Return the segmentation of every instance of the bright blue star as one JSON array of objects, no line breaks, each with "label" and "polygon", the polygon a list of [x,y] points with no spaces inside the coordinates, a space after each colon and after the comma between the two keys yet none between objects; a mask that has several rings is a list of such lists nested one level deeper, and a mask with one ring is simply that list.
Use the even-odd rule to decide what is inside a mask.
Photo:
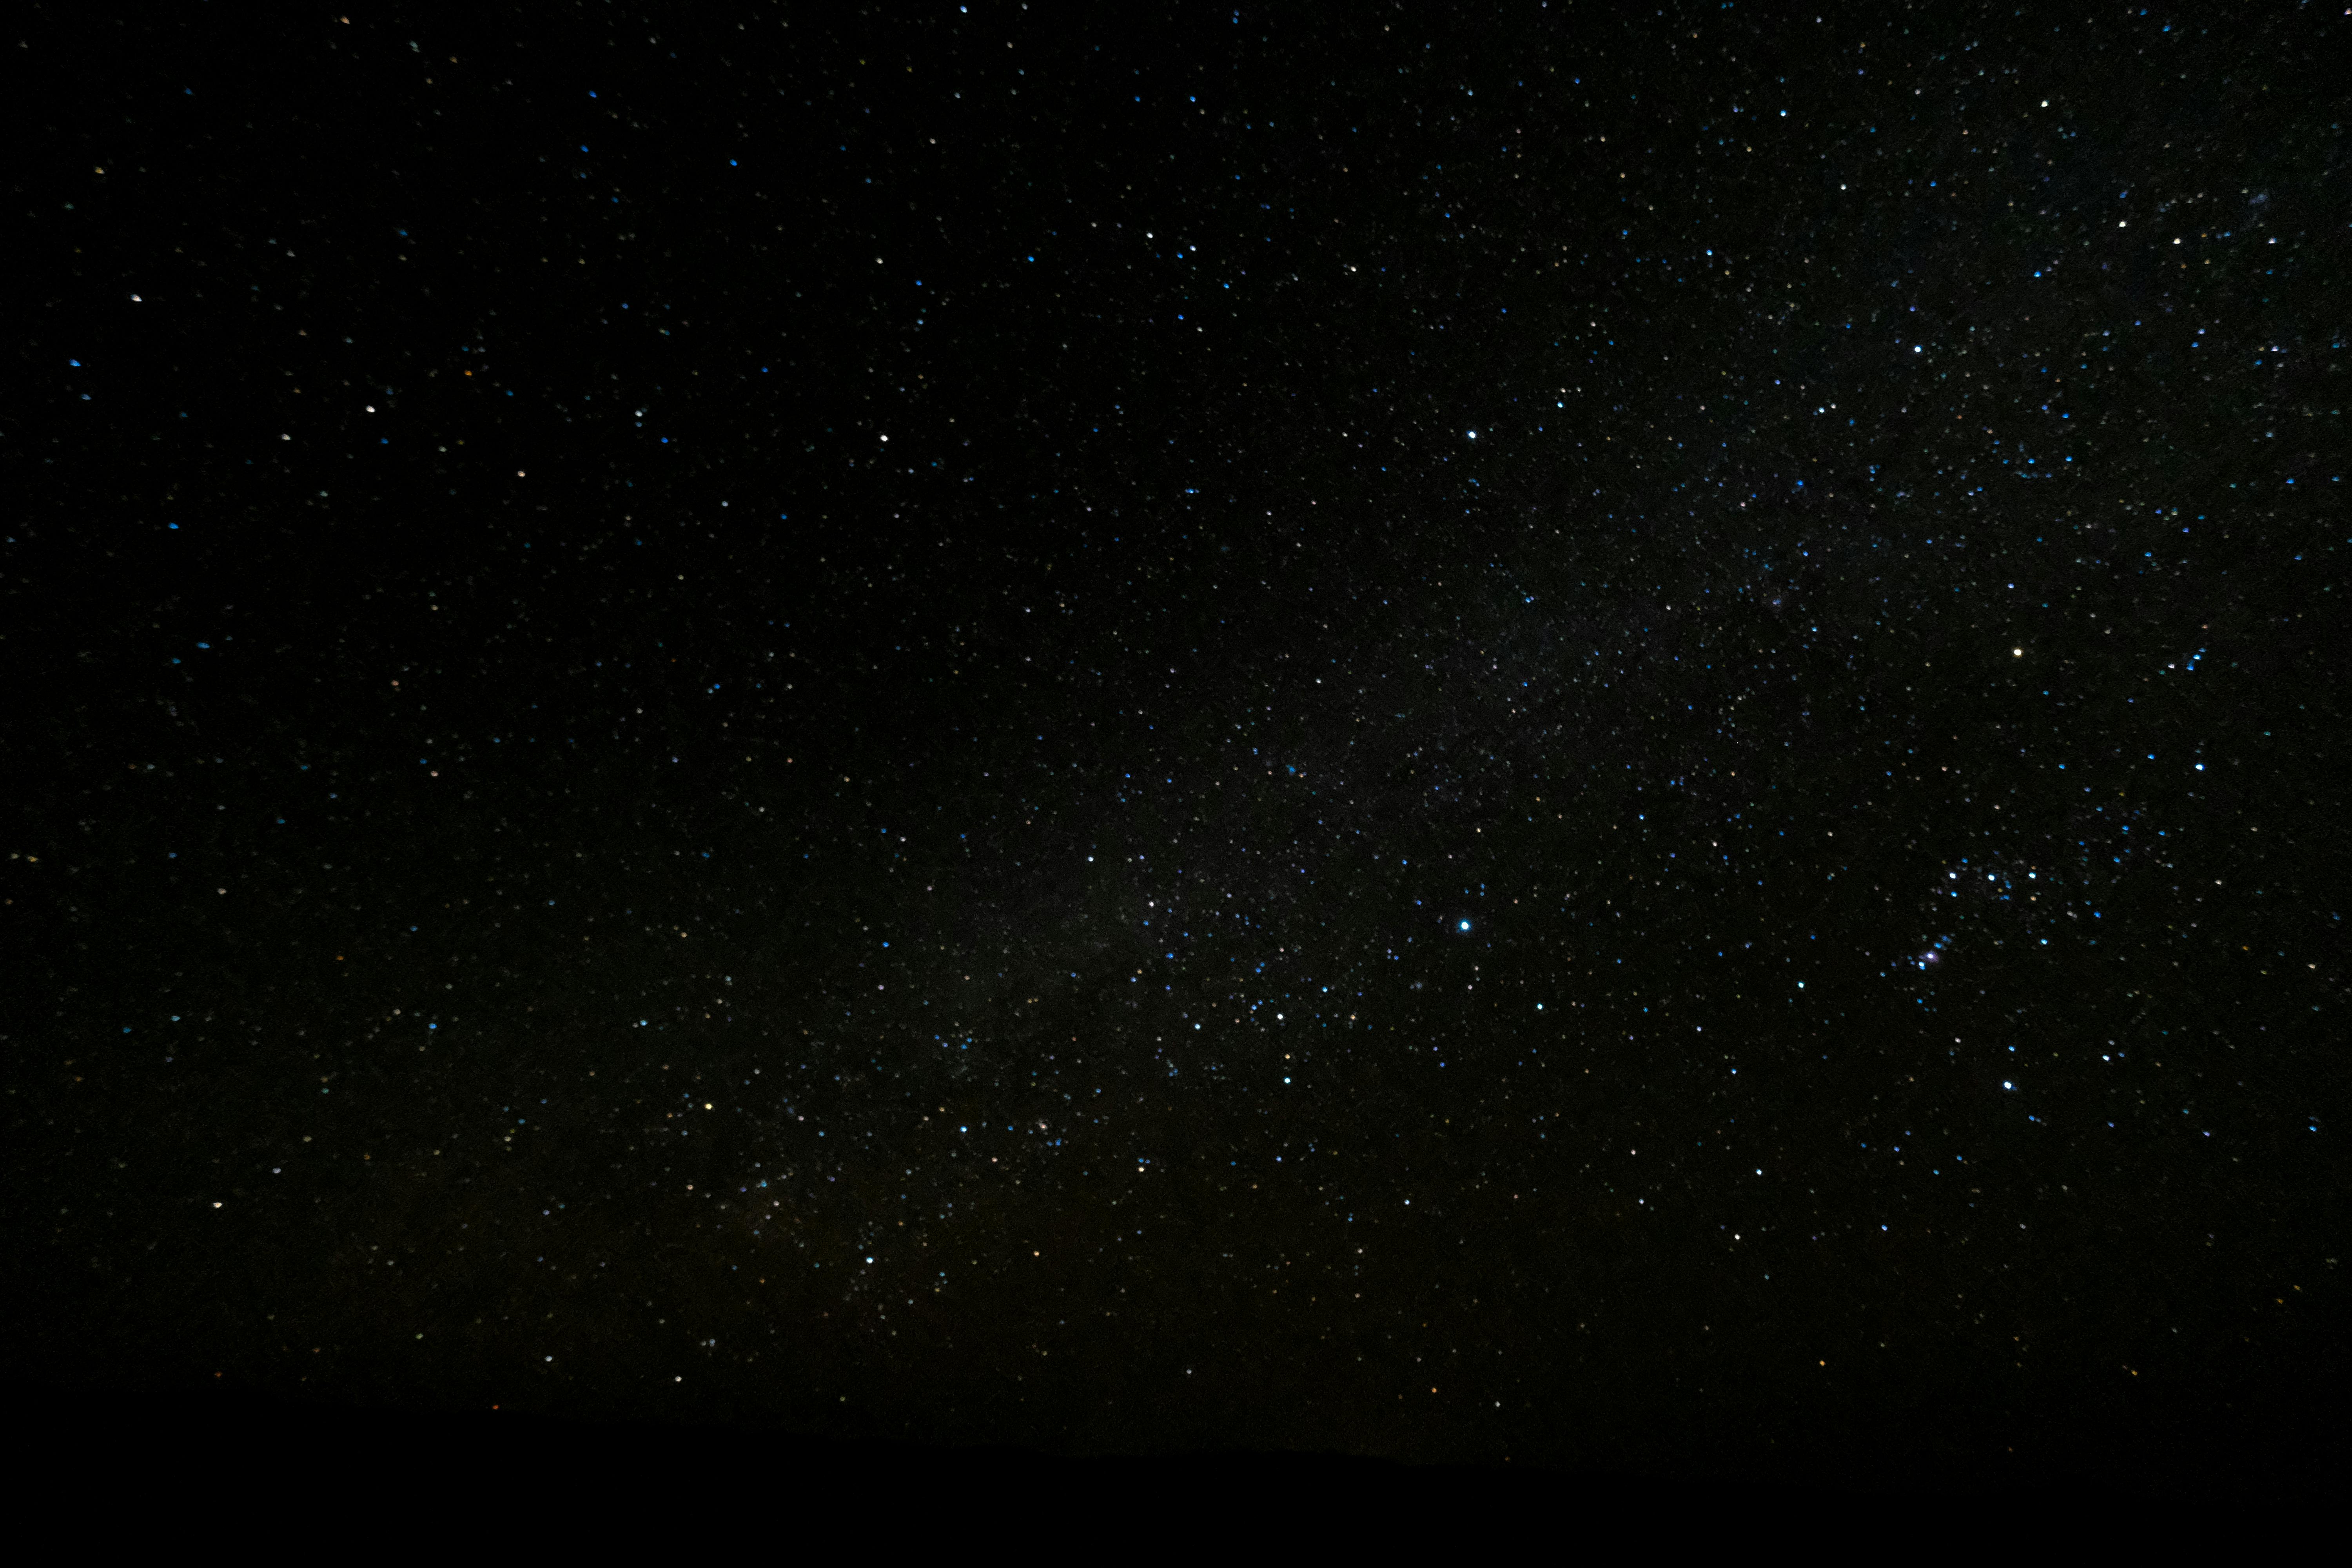
[{"label": "bright blue star", "polygon": [[1458,930],[1467,932],[1471,928],[1471,921],[1465,918],[1458,922]]}]

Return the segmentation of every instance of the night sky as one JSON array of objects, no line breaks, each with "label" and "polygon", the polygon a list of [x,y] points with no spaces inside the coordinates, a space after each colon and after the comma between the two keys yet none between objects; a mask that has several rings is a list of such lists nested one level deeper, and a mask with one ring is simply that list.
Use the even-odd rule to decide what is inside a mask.
[{"label": "night sky", "polygon": [[8,1372],[111,1391],[220,1390],[353,1410],[522,1412],[1087,1455],[1223,1450],[1813,1478],[2132,1470],[2269,1436],[2342,1390],[2346,1155],[2347,217],[2341,7],[1533,5],[1070,12],[1004,4],[662,9],[596,3],[511,17],[455,8],[110,19],[53,8],[18,41],[37,90],[16,167],[19,348],[3,408]]}]

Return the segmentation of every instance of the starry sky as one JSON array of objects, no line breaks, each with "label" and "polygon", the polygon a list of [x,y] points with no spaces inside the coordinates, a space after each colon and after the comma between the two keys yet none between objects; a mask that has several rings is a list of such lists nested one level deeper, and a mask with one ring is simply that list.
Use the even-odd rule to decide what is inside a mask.
[{"label": "starry sky", "polygon": [[2,446],[16,497],[0,556],[7,711],[9,1361],[16,1374],[431,1410],[509,1408],[1101,1454],[1248,1447],[1452,1461],[1909,1475],[2184,1454],[2196,1433],[2265,1431],[2341,1369],[2345,820],[2345,152],[2332,8],[1836,5],[1163,7],[1080,21],[1017,4],[653,9],[598,2],[541,12],[315,11],[248,37],[215,19],[43,17],[22,59],[52,84],[15,193],[29,272]]}]

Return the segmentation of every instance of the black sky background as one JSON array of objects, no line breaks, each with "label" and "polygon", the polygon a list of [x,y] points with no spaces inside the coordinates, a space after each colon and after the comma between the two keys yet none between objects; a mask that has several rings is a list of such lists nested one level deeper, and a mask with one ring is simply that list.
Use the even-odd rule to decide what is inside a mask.
[{"label": "black sky background", "polygon": [[1191,8],[1108,22],[1000,5],[294,15],[279,30],[36,13],[17,61],[42,87],[18,195],[26,311],[5,412],[9,1137],[11,1373],[130,1390],[203,1387],[414,1412],[503,1407],[1105,1454],[1223,1447],[1813,1477],[2095,1468],[2307,1447],[2341,1372],[2344,139],[2323,14],[1943,7]]}]

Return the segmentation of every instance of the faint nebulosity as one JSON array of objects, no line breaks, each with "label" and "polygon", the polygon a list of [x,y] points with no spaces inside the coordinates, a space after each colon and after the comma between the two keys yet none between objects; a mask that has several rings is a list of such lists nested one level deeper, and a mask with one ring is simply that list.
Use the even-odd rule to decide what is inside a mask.
[{"label": "faint nebulosity", "polygon": [[486,1405],[1101,1453],[1229,1447],[1564,1465],[1964,1466],[2141,1454],[2337,1377],[2344,1110],[2346,160],[2332,14],[1933,6],[1183,7],[1117,19],[992,5],[300,17],[256,38],[215,17],[38,26],[19,388],[0,427],[18,500],[5,530],[12,1364],[23,1374],[448,1410]]}]

